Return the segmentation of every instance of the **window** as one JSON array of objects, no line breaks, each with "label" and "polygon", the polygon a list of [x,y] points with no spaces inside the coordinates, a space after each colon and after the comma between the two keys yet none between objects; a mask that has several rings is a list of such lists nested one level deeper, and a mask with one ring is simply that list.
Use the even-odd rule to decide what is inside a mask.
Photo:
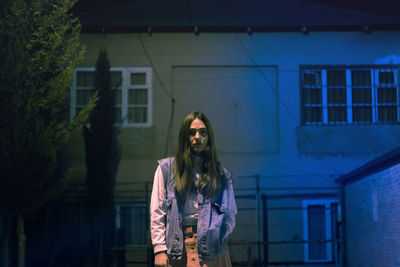
[{"label": "window", "polygon": [[337,247],[331,244],[336,244],[331,241],[336,238],[336,229],[337,207],[337,200],[303,200],[303,230],[305,243],[304,244],[304,254],[305,262],[333,262],[333,257],[336,253],[334,251]]},{"label": "window", "polygon": [[302,121],[304,125],[335,124],[358,124],[381,123],[387,123],[391,124],[400,122],[399,86],[398,81],[399,70],[398,66],[385,66],[376,65],[372,66],[346,66],[342,67],[338,66],[321,67],[317,66],[305,66],[301,67],[302,112]]},{"label": "window", "polygon": [[119,241],[119,245],[123,246],[130,245],[146,245],[147,239],[146,237],[147,233],[147,224],[146,226],[147,219],[146,212],[146,208],[145,204],[137,203],[132,204],[120,204],[116,206],[116,224],[118,235]]},{"label": "window", "polygon": [[[111,87],[114,91],[115,101],[115,105],[116,123],[122,126],[151,126],[151,115],[152,84],[152,73],[150,68],[110,68],[111,78]],[[78,68],[75,72],[74,81],[71,92],[71,119],[87,104],[94,90],[94,80],[95,68]]]}]

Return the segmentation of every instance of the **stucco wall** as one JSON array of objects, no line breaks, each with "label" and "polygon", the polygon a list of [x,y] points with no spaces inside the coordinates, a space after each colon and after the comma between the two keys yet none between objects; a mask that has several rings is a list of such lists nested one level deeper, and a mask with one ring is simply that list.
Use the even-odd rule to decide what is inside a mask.
[{"label": "stucco wall", "polygon": [[345,200],[347,243],[347,260],[350,267],[362,267],[366,266],[377,267],[391,267],[400,266],[400,202],[400,164],[393,167],[357,181],[345,187]]},{"label": "stucco wall", "polygon": [[[400,127],[392,125],[361,125],[357,126],[351,125],[336,125],[334,126],[326,126],[322,127],[304,126],[298,128],[297,135],[298,148],[301,154],[315,157],[334,156],[338,156],[348,158],[364,158],[373,154],[377,155],[392,149],[394,144],[400,139]],[[312,138],[313,142],[311,143],[306,140]],[[314,148],[316,147],[320,148],[317,150]]]},{"label": "stucco wall", "polygon": [[[360,126],[312,126],[304,127],[300,125],[300,107],[299,66],[303,64],[370,64],[389,55],[400,54],[400,36],[390,32],[375,32],[371,34],[360,32],[351,32],[345,33],[335,32],[321,33],[313,32],[308,35],[297,33],[257,33],[250,36],[246,34],[209,34],[203,33],[198,36],[191,34],[141,34],[141,42],[138,34],[82,34],[82,42],[87,46],[87,52],[81,66],[94,66],[98,51],[102,46],[107,48],[112,66],[125,67],[151,67],[150,60],[146,57],[145,48],[164,87],[163,89],[156,75],[153,75],[153,126],[149,129],[122,129],[120,141],[124,157],[121,163],[121,170],[117,178],[124,180],[138,179],[151,181],[156,159],[164,155],[169,117],[171,109],[171,100],[168,94],[176,99],[172,133],[169,141],[168,154],[174,154],[177,133],[180,122],[190,109],[201,108],[210,118],[218,130],[216,134],[220,145],[231,144],[231,149],[221,149],[221,158],[237,175],[260,174],[276,174],[284,176],[288,174],[337,174],[344,173],[385,151],[399,135],[399,126],[363,126],[361,131],[366,137],[360,138]],[[186,93],[183,88],[194,84],[183,84],[179,81],[183,74],[195,76],[199,73],[197,66],[210,67],[206,70],[212,73],[214,66],[236,69],[240,67],[253,68],[255,64],[269,67],[276,72],[265,79],[260,75],[254,78],[239,73],[239,79],[222,85],[237,84],[237,93],[231,94],[217,107],[207,103],[218,95],[224,100],[224,93],[229,92],[229,88],[218,89],[221,81],[220,77],[214,81],[204,76],[205,85],[204,92],[197,92],[196,99],[190,98],[185,102]],[[252,113],[268,114],[266,121],[251,121],[251,114],[246,114],[247,119],[224,111],[244,109],[248,111],[249,107],[240,105],[245,98],[250,99],[256,91],[245,94],[239,90],[253,87],[258,78],[258,88],[265,90],[265,102],[261,97],[260,107],[254,106]],[[248,136],[249,131],[265,133],[258,147],[256,142],[246,148],[246,140],[250,143],[258,140]],[[233,119],[239,120],[239,124],[232,124],[226,133],[223,123]],[[141,170],[132,177],[130,170]],[[382,131],[386,138],[376,139]],[[269,110],[262,111],[263,101]],[[125,160],[129,166],[123,167]],[[197,85],[196,90],[200,90],[201,86]],[[194,96],[192,92],[187,96]]]},{"label": "stucco wall", "polygon": [[[364,125],[362,130],[357,126],[310,126],[304,127],[300,125],[300,95],[299,66],[313,64],[370,64],[389,55],[400,55],[400,35],[394,32],[375,32],[368,34],[361,32],[312,32],[307,35],[300,33],[255,33],[251,36],[244,34],[201,33],[198,37],[190,33],[155,33],[151,36],[145,34],[108,34],[82,34],[82,41],[88,49],[81,67],[94,67],[100,47],[106,47],[112,67],[153,67],[152,126],[145,128],[122,128],[119,140],[122,156],[117,175],[117,190],[127,190],[120,199],[130,200],[135,189],[144,190],[145,186],[131,183],[146,182],[151,184],[158,159],[174,153],[179,125],[187,113],[195,109],[201,109],[210,119],[214,127],[220,159],[235,175],[235,190],[237,195],[255,194],[256,183],[247,177],[260,176],[260,192],[269,195],[310,194],[330,194],[338,192],[333,178],[351,170],[386,150],[399,135],[399,126],[382,126]],[[257,223],[254,211],[245,211],[246,207],[255,209],[256,202],[239,199],[238,224],[231,241],[237,242],[256,241],[257,236],[242,234],[257,231]],[[73,165],[77,168],[76,181],[83,183],[85,178],[84,151],[80,133],[76,133],[70,149]],[[275,240],[283,240],[301,234],[298,228],[280,226],[274,233]],[[297,246],[292,252],[293,258],[274,252],[276,260],[302,260],[302,253]],[[172,97],[176,100],[172,131],[167,144],[167,131],[170,120]],[[283,221],[293,220],[292,214],[281,213],[278,217]],[[237,248],[235,253],[244,252],[243,248]],[[246,253],[239,260],[245,260]]]}]

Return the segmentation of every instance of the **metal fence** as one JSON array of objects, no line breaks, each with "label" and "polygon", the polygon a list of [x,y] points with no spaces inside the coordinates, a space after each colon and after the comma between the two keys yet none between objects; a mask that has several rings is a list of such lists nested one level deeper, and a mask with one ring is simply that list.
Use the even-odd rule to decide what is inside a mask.
[{"label": "metal fence", "polygon": [[[312,264],[316,266],[339,266],[341,250],[339,207],[338,202],[332,202],[330,206],[317,205],[301,206],[304,200],[315,200],[338,199],[337,193],[317,193],[311,188],[305,193],[287,193],[271,194],[263,183],[263,177],[257,176],[248,176],[243,179],[253,179],[254,187],[235,187],[238,208],[237,225],[229,244],[233,266],[304,266]],[[150,240],[149,215],[149,204],[151,192],[151,182],[140,182],[120,184],[116,186],[115,201],[117,209],[116,220],[116,225],[119,238],[114,247],[104,249],[104,253],[100,259],[109,266],[129,266],[133,267],[152,266],[154,257]],[[61,252],[63,244],[71,248],[71,244],[85,245],[84,234],[87,225],[83,225],[82,201],[85,197],[84,186],[78,185],[66,192],[62,198],[68,198],[70,202],[55,202],[51,211],[47,213],[48,230],[46,238]],[[329,217],[330,235],[321,236],[313,239],[305,238],[304,234],[297,234],[304,230],[304,214],[308,214],[309,218],[320,219],[325,218],[323,225],[329,224],[325,219]],[[316,260],[305,256],[305,249],[319,253],[310,256],[324,256],[325,260]],[[72,205],[69,209],[62,208],[62,203]],[[321,248],[327,248],[331,251],[321,254]],[[322,229],[314,227],[309,229],[322,232]],[[68,222],[67,217],[76,219]],[[58,253],[53,249],[53,255]],[[75,231],[74,235],[68,234]],[[314,207],[315,211],[309,208]]]}]

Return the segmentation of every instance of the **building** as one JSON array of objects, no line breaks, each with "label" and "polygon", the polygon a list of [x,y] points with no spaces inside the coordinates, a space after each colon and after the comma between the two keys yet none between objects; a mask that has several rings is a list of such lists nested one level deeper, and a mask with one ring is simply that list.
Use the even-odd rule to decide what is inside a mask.
[{"label": "building", "polygon": [[400,243],[399,238],[400,230],[399,226],[400,218],[399,202],[400,202],[399,192],[400,188],[400,149],[397,148],[387,153],[336,179],[337,183],[340,183],[342,188],[342,199],[344,230],[345,235],[344,240],[346,251],[346,258],[347,266],[398,266],[400,263],[400,257],[398,252],[400,248]]},{"label": "building", "polygon": [[[400,19],[307,3],[294,0],[274,1],[255,1],[250,4],[239,1],[176,1],[127,1],[84,11],[79,14],[83,27],[82,42],[88,48],[84,60],[76,70],[74,83],[71,89],[71,118],[85,105],[91,93],[91,81],[98,52],[103,46],[107,49],[112,68],[117,98],[118,125],[121,129],[119,140],[122,156],[118,171],[115,191],[116,221],[124,241],[122,245],[133,253],[149,244],[147,205],[157,159],[174,154],[179,124],[185,115],[194,110],[201,110],[209,117],[213,125],[220,158],[224,165],[231,169],[235,177],[235,189],[239,210],[236,229],[232,235],[230,247],[233,264],[285,264],[289,266],[300,266],[312,263],[316,266],[340,264],[342,254],[338,222],[339,188],[335,182],[336,178],[397,145],[400,136],[399,73],[400,53]],[[65,215],[65,211],[78,212],[80,198],[84,197],[85,155],[81,133],[77,133],[69,148],[69,154],[73,164],[78,170],[73,187],[64,195],[71,197],[70,209],[55,209],[60,214],[52,225],[56,231],[60,228],[57,223],[70,227]],[[73,244],[82,237],[65,234]],[[139,258],[126,253],[126,261]]]}]

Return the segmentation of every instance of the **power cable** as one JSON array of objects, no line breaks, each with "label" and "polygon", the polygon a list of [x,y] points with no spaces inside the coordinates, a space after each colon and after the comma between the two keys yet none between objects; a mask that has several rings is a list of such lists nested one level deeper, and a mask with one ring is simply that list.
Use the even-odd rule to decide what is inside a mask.
[{"label": "power cable", "polygon": [[146,47],[143,41],[140,33],[138,33],[138,36],[142,47],[149,62],[152,67],[153,71],[163,90],[166,95],[170,98],[171,102],[171,111],[169,121],[166,138],[166,142],[164,152],[164,157],[166,157],[168,152],[169,140],[171,134],[173,122],[174,113],[175,105],[175,98],[169,93],[164,84],[158,73]]},{"label": "power cable", "polygon": [[[154,73],[162,88],[166,95],[170,98],[172,103],[170,116],[166,138],[164,153],[164,157],[166,157],[168,152],[169,142],[170,137],[172,129],[173,123],[175,104],[175,98],[169,93],[164,84],[158,73],[147,49],[142,38],[140,32],[138,35],[141,45],[146,56],[153,69]],[[295,115],[291,112],[288,106],[284,100],[280,97],[276,89],[272,85],[262,70],[261,67],[250,53],[245,45],[238,35],[234,33],[235,37],[239,42],[241,46],[256,68],[261,75],[268,86],[273,92],[277,97],[280,103],[288,113],[291,118],[298,124],[301,123],[297,119]],[[313,146],[317,152],[318,150],[310,137],[307,133],[305,136],[312,146]],[[332,164],[329,160],[325,159],[328,165],[336,172],[338,172],[337,168]]]},{"label": "power cable", "polygon": [[[235,36],[246,53],[256,68],[262,76],[264,80],[266,83],[277,97],[280,103],[288,113],[293,120],[298,124],[300,124],[296,117],[290,110],[288,106],[285,102],[279,95],[277,91],[271,84],[261,69],[261,66],[257,64],[257,63],[246,47],[243,42],[235,32],[234,34]],[[329,160],[325,159],[325,160],[330,167],[337,173],[339,173],[337,169]],[[319,150],[318,149],[312,141],[311,137],[307,134],[306,135],[306,136],[310,143],[315,149],[317,151]]]},{"label": "power cable", "polygon": [[153,69],[153,71],[166,95],[171,99],[173,99],[173,96],[169,93],[159,75],[158,74],[157,70],[155,67],[146,47],[145,46],[140,33],[138,33],[138,36],[142,47],[149,62]]}]

